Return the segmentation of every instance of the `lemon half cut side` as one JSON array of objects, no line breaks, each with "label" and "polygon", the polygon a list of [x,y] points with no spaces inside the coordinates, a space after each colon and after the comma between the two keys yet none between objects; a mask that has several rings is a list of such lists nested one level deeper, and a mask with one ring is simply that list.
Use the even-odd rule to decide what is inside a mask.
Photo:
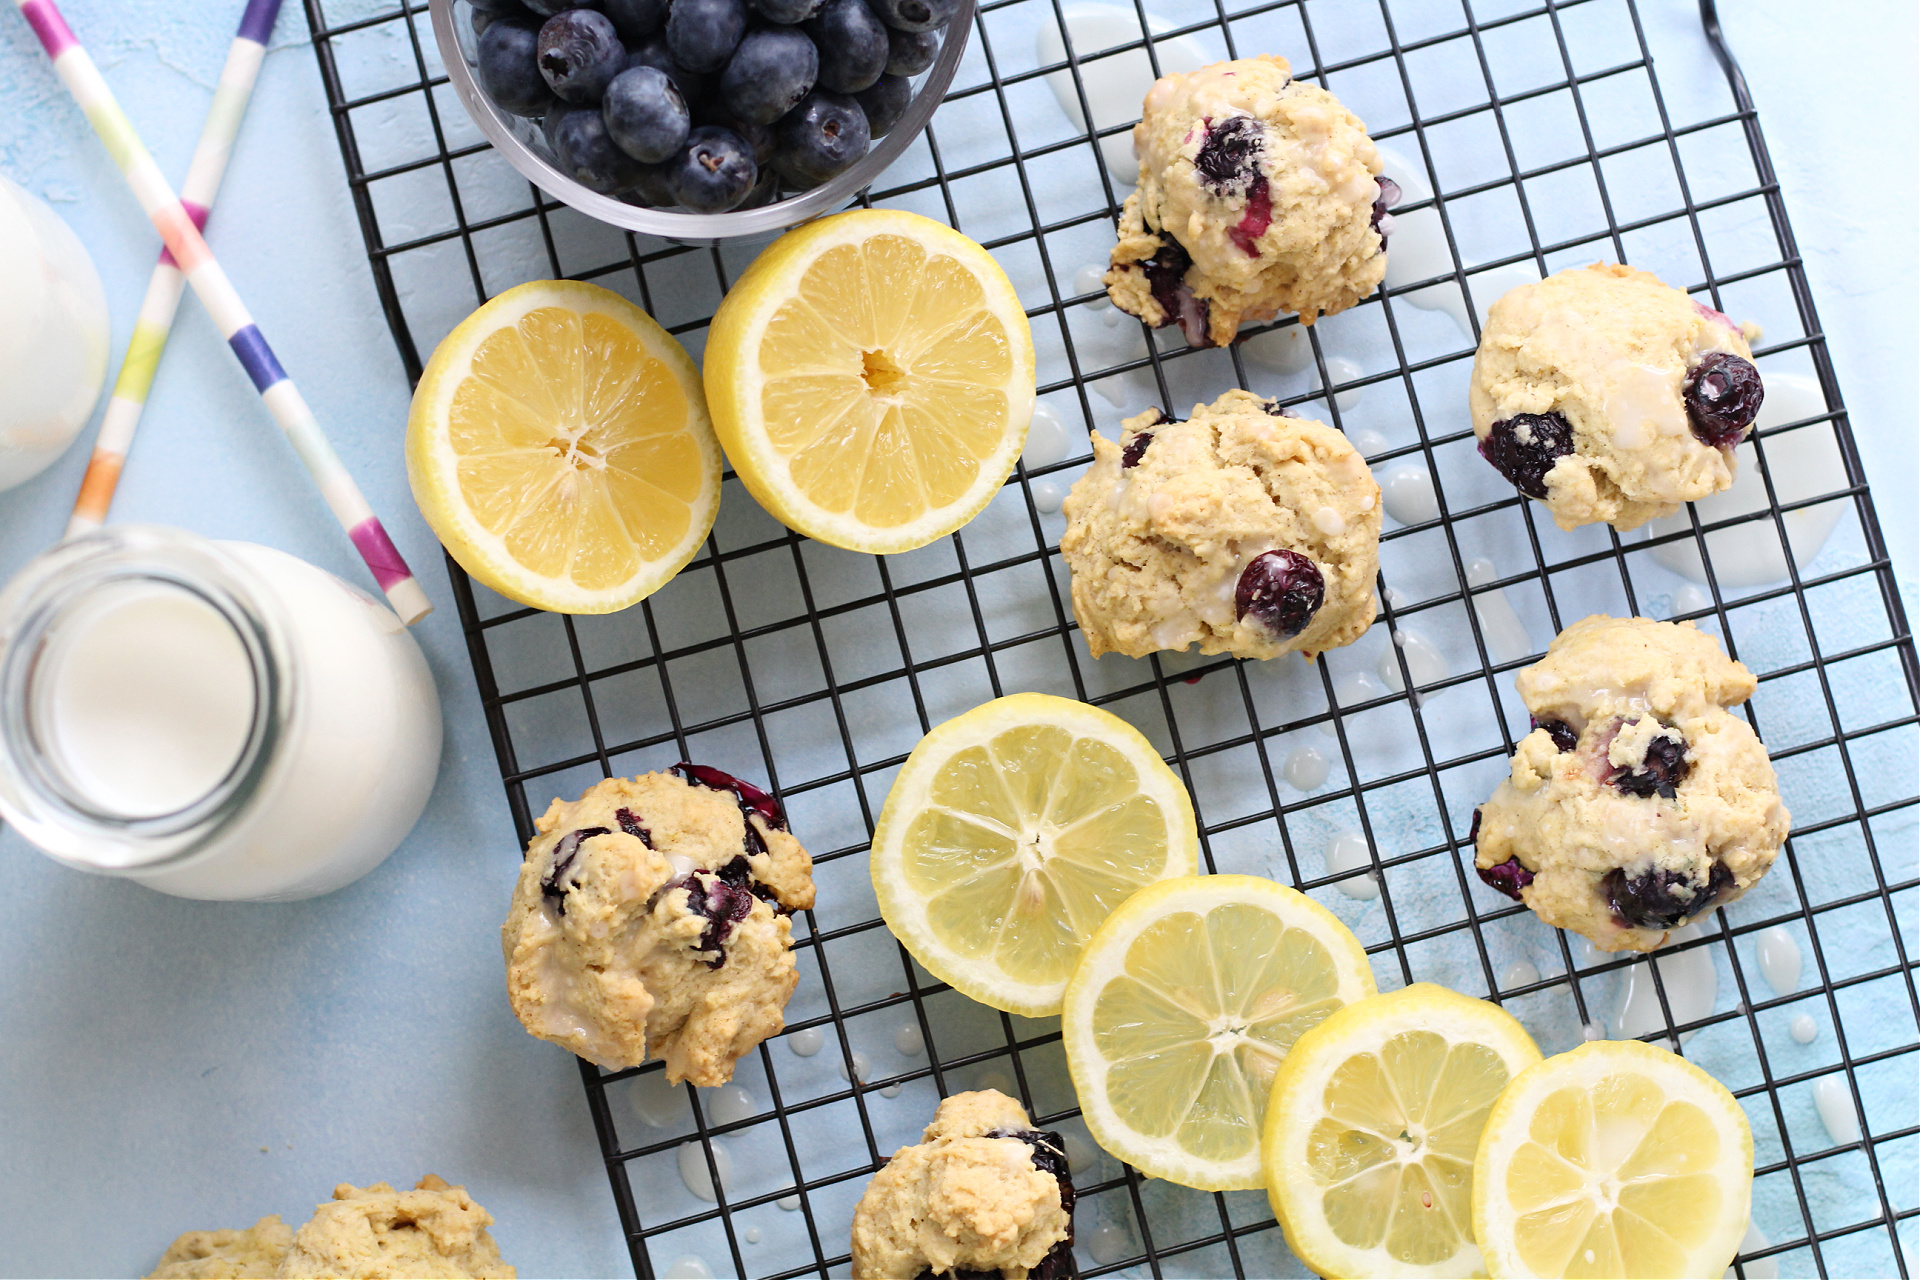
[{"label": "lemon half cut side", "polygon": [[1067,986],[1062,1018],[1065,1054],[1091,1134],[1109,1153],[1153,1176],[1202,1190],[1253,1189],[1265,1185],[1260,1146],[1262,1122],[1274,1073],[1299,1037],[1335,1010],[1373,993],[1375,985],[1363,948],[1340,921],[1311,898],[1270,880],[1246,875],[1205,875],[1164,881],[1143,889],[1112,914],[1089,942]]},{"label": "lemon half cut side", "polygon": [[1065,985],[1085,942],[1112,910],[1143,886],[1166,877],[1191,875],[1197,863],[1197,828],[1187,791],[1144,736],[1121,719],[1082,702],[1025,692],[994,700],[937,726],[918,743],[893,783],[876,828],[871,857],[872,879],[883,917],[896,936],[928,971],[978,1002],[1033,1018],[1058,1013]]},{"label": "lemon half cut side", "polygon": [[712,526],[719,502],[721,453],[709,422],[700,375],[686,351],[647,314],[611,290],[577,281],[551,280],[526,283],[490,299],[437,346],[414,393],[406,440],[408,475],[418,507],[443,544],[470,576],[509,599],[547,610],[583,615],[626,608],[660,588],[694,556]]},{"label": "lemon half cut side", "polygon": [[1496,1103],[1483,1130],[1477,1157],[1473,1208],[1476,1234],[1492,1277],[1718,1277],[1730,1264],[1748,1227],[1754,1152],[1747,1117],[1728,1089],[1677,1054],[1636,1041],[1595,1041],[1522,1071]]},{"label": "lemon half cut side", "polygon": [[1452,1277],[1483,1273],[1472,1221],[1473,1164],[1484,1122],[1507,1083],[1542,1056],[1520,1023],[1497,1006],[1427,982],[1347,1004],[1300,1037],[1278,1069],[1267,1110],[1262,1148],[1269,1198],[1293,1252],[1321,1275]]},{"label": "lemon half cut side", "polygon": [[766,248],[729,291],[713,318],[705,348],[704,377],[718,435],[740,480],[772,516],[808,537],[853,551],[888,553],[913,549],[954,531],[985,507],[1010,474],[1022,448],[1034,403],[1034,356],[1030,328],[1016,291],[989,252],[957,231],[923,216],[889,208],[841,213],[793,230]]}]

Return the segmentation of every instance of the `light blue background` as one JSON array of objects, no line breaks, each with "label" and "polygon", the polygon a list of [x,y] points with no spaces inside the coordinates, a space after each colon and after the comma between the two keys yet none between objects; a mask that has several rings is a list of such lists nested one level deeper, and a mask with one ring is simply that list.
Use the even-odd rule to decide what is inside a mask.
[{"label": "light blue background", "polygon": [[[0,1272],[11,1275],[141,1274],[175,1232],[280,1213],[295,1222],[337,1181],[410,1180],[430,1170],[466,1183],[499,1220],[494,1234],[524,1276],[626,1274],[628,1267],[572,1058],[523,1034],[501,998],[497,927],[514,871],[511,829],[436,546],[409,501],[399,452],[408,392],[371,284],[303,16],[287,6],[210,233],[222,260],[441,611],[417,630],[445,699],[448,733],[442,777],[421,827],[383,868],[346,891],[297,907],[190,904],[53,866],[9,835],[0,838],[0,1135]],[[1752,83],[1910,612],[1915,602],[1916,457],[1915,12],[1908,0],[1754,0],[1727,6],[1731,37]],[[361,569],[202,311],[186,302],[114,514],[274,545],[359,582]],[[157,241],[15,14],[0,11],[0,170],[53,202],[92,251],[114,311],[116,358],[129,331]],[[66,11],[170,175],[182,173],[230,34],[230,6],[72,0]],[[59,534],[85,459],[79,445],[40,478],[0,497],[0,572],[9,573]],[[1691,22],[1683,0],[1646,0],[1650,22]]]}]

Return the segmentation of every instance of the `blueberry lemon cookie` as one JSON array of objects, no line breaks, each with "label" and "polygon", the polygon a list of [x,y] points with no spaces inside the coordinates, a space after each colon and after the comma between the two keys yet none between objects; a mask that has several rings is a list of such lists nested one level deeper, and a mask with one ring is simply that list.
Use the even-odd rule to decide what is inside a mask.
[{"label": "blueberry lemon cookie", "polygon": [[383,1182],[361,1189],[345,1183],[335,1187],[332,1201],[318,1206],[312,1218],[298,1230],[276,1274],[281,1277],[352,1277],[363,1280],[409,1277],[472,1278],[479,1280],[514,1280],[516,1269],[504,1263],[487,1228],[494,1219],[461,1188],[429,1174],[410,1191],[398,1191]]},{"label": "blueberry lemon cookie", "polygon": [[279,1274],[279,1267],[293,1241],[293,1231],[276,1215],[268,1215],[248,1229],[193,1231],[182,1234],[168,1248],[147,1280],[267,1280]]},{"label": "blueberry lemon cookie", "polygon": [[1594,264],[1513,289],[1493,304],[1476,354],[1470,386],[1470,410],[1480,453],[1526,496],[1542,500],[1563,530],[1600,521],[1626,532],[1733,484],[1736,446],[1748,432],[1762,402],[1763,389],[1742,327],[1648,273],[1620,265]]},{"label": "blueberry lemon cookie", "polygon": [[1691,624],[1592,616],[1561,631],[1542,660],[1517,675],[1516,686],[1536,726],[1517,744],[1509,778],[1475,814],[1476,867],[1482,881],[1528,906],[1548,924],[1579,932],[1605,951],[1655,949],[1671,930],[1743,894],[1770,869],[1790,828],[1766,751],[1748,724],[1725,709],[1748,699],[1757,685],[1751,673]]},{"label": "blueberry lemon cookie", "polygon": [[634,1067],[652,1055],[665,1060],[668,1079],[712,1087],[730,1080],[736,1059],[783,1028],[783,1008],[797,981],[789,915],[814,903],[811,862],[770,795],[717,770],[682,763],[670,772],[604,780],[571,804],[556,799],[537,825],[502,933],[512,1007],[527,1029],[607,1068]]},{"label": "blueberry lemon cookie", "polygon": [[1225,345],[1241,324],[1295,311],[1305,324],[1353,305],[1373,292],[1385,273],[1385,210],[1400,196],[1396,185],[1378,177],[1382,165],[1362,123],[1326,90],[1292,80],[1286,59],[1266,54],[1161,77],[1145,96],[1142,121],[1133,129],[1140,184],[1124,205],[1106,282],[1113,303],[1156,327],[1177,323],[1192,346]]},{"label": "blueberry lemon cookie", "polygon": [[1198,643],[1201,653],[1268,659],[1292,650],[1312,654],[1351,643],[1372,624],[1381,516],[1379,490],[1363,458],[1340,432],[1315,421],[1285,415],[1276,403],[1236,388],[1181,421],[1169,421],[1156,409],[1126,420],[1118,446],[1095,434],[1093,465],[1075,484],[1064,505],[1068,523],[1060,548],[1071,570],[1075,614],[1095,658],[1110,650],[1136,657]]},{"label": "blueberry lemon cookie", "polygon": [[1034,1130],[1020,1103],[994,1090],[956,1094],[942,1101],[920,1144],[900,1148],[872,1180],[855,1211],[852,1226],[852,1273],[856,1280],[938,1280],[995,1276],[1010,1280],[1054,1280],[1072,1275],[1072,1215],[1074,1192],[1060,1135]]}]

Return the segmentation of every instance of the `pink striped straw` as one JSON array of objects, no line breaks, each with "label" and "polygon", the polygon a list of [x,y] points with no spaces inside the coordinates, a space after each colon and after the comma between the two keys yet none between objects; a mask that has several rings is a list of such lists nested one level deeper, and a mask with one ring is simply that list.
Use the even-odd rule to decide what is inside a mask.
[{"label": "pink striped straw", "polygon": [[432,610],[426,595],[331,446],[314,415],[283,368],[185,208],[150,155],[95,65],[68,27],[54,0],[15,0],[47,52],[57,74],[106,147],[180,269],[235,354],[399,617],[410,626]]},{"label": "pink striped straw", "polygon": [[[65,533],[69,539],[104,524],[187,281],[164,246],[152,275]],[[281,0],[248,0],[232,43],[181,191],[181,205],[203,231],[263,60]]]}]

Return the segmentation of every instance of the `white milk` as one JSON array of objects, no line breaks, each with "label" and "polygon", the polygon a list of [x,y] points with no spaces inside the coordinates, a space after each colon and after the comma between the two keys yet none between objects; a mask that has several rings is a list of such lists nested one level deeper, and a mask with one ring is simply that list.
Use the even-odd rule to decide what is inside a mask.
[{"label": "white milk", "polygon": [[88,419],[103,387],[107,367],[110,326],[104,291],[89,255],[69,227],[40,199],[0,175],[0,490],[14,487],[40,472],[62,453]]},{"label": "white milk", "polygon": [[436,691],[418,647],[389,609],[329,574],[281,552],[247,543],[214,543],[168,528],[117,526],[64,544],[34,561],[0,595],[0,814],[55,859],[84,870],[120,875],[182,897],[279,901],[328,892],[364,875],[387,856],[416,822],[437,773],[441,727]]}]

